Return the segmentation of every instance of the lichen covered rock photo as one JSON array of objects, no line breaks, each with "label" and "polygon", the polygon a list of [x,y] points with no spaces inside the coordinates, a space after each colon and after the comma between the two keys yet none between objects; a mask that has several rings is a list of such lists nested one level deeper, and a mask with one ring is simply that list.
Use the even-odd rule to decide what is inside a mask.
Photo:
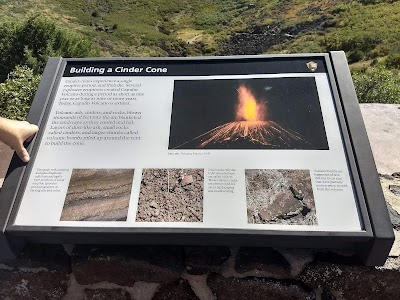
[{"label": "lichen covered rock photo", "polygon": [[245,170],[246,180],[246,188],[247,210],[248,222],[258,224],[285,224],[308,225],[317,225],[317,221],[314,198],[312,188],[310,174],[308,170],[267,170],[255,169],[255,170]]}]

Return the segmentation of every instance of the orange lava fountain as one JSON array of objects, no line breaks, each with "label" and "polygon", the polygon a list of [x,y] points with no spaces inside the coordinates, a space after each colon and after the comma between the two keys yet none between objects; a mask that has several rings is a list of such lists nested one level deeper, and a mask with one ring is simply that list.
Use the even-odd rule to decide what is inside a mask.
[{"label": "orange lava fountain", "polygon": [[215,145],[227,145],[226,148],[228,148],[235,143],[244,143],[248,145],[255,145],[254,149],[258,147],[264,147],[268,149],[290,149],[294,147],[293,145],[305,145],[309,143],[302,135],[293,130],[286,128],[271,120],[266,120],[267,116],[267,111],[265,102],[258,102],[251,90],[242,84],[237,90],[239,102],[236,109],[236,120],[233,122],[229,122],[216,127],[174,148],[182,148],[187,144],[193,144],[195,148],[211,148]]},{"label": "orange lava fountain", "polygon": [[264,103],[262,104],[258,103],[255,97],[250,90],[241,84],[237,90],[239,95],[239,101],[236,112],[236,121],[251,121],[249,122],[258,121],[265,121],[266,108]]}]

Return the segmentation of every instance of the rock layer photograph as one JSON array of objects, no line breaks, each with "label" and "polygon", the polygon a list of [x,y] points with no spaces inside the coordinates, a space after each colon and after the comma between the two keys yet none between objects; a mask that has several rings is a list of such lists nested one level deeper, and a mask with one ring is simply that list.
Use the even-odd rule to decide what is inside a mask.
[{"label": "rock layer photograph", "polygon": [[74,169],[71,176],[65,201],[60,220],[63,221],[126,221],[127,217],[134,172],[134,169]]},{"label": "rock layer photograph", "polygon": [[311,77],[295,77],[290,78],[232,79],[175,81],[170,130],[169,149],[290,149],[325,150],[329,149],[324,126],[315,79]]},{"label": "rock layer photograph", "polygon": [[317,225],[317,221],[315,205],[310,175],[309,170],[277,170],[256,169],[252,170],[245,170],[247,209],[248,223],[258,224],[313,225]]},{"label": "rock layer photograph", "polygon": [[203,200],[204,178],[204,169],[144,169],[143,171],[136,219],[137,222],[203,222]]}]

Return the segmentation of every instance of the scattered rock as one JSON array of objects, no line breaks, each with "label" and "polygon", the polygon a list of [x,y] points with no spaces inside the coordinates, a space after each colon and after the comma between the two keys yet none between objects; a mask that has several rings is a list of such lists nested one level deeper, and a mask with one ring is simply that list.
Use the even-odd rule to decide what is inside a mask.
[{"label": "scattered rock", "polygon": [[211,274],[208,278],[207,282],[217,300],[248,299],[294,299],[292,300],[298,299],[307,300],[316,299],[315,294],[313,291],[298,283],[291,280],[276,280],[261,278],[250,277],[241,279],[233,278],[226,278],[220,275],[215,274]]},{"label": "scattered rock", "polygon": [[321,300],[336,300],[337,298],[332,294],[328,291],[327,290],[323,290],[321,294]]},{"label": "scattered rock", "polygon": [[204,300],[214,300],[214,296],[212,292],[208,286],[207,285],[207,279],[208,275],[207,274],[199,275],[191,275],[185,272],[182,274],[182,278],[188,281],[193,291],[199,299]]},{"label": "scattered rock", "polygon": [[291,267],[287,260],[277,251],[271,248],[255,247],[241,247],[236,255],[235,270],[239,273],[245,273],[252,272],[252,275],[260,274],[264,277],[281,278],[289,278],[290,276]]},{"label": "scattered rock", "polygon": [[220,48],[220,55],[229,55],[256,54],[265,53],[275,45],[281,44],[287,41],[294,39],[298,34],[316,30],[323,31],[332,26],[335,26],[335,22],[325,16],[318,18],[319,19],[304,22],[287,28],[283,28],[282,24],[278,23],[262,26],[251,26],[244,31],[235,34],[227,41],[222,44]]},{"label": "scattered rock", "polygon": [[305,249],[288,249],[278,248],[277,251],[287,260],[291,267],[291,271],[290,273],[292,277],[296,277],[299,276],[306,266],[313,261],[314,257],[314,252],[313,250]]},{"label": "scattered rock", "polygon": [[390,204],[391,203],[387,203],[387,206],[391,222],[394,229],[399,229],[400,227],[400,214],[395,210],[394,210]]},{"label": "scattered rock", "polygon": [[230,249],[227,247],[200,246],[199,246],[185,246],[185,264],[187,268],[187,273],[190,274],[200,275],[212,272],[218,272],[222,269],[222,265],[228,260],[231,254]]},{"label": "scattered rock", "polygon": [[164,285],[161,286],[154,296],[152,300],[198,300],[197,296],[196,295],[193,291],[189,283],[185,280],[176,280],[175,282]]},{"label": "scattered rock", "polygon": [[67,292],[69,281],[68,273],[64,271],[33,270],[31,269],[14,269],[10,270],[0,269],[0,299],[16,300],[25,299],[53,299],[51,300],[63,299]]},{"label": "scattered rock", "polygon": [[383,174],[379,174],[380,177],[388,180],[393,180],[395,177],[391,175]]},{"label": "scattered rock", "polygon": [[397,196],[400,196],[400,185],[389,185],[389,190]]},{"label": "scattered rock", "polygon": [[184,186],[185,186],[194,182],[193,177],[192,175],[185,175],[182,179],[181,183],[183,187]]},{"label": "scattered rock", "polygon": [[158,217],[160,214],[160,210],[159,209],[155,209],[153,213],[153,216]]},{"label": "scattered rock", "polygon": [[309,286],[316,289],[320,287],[334,295],[340,295],[340,299],[369,299],[373,300],[380,299],[400,299],[400,286],[398,283],[400,279],[400,271],[377,269],[373,267],[368,267],[357,265],[337,265],[329,263],[316,262],[309,265],[301,275],[299,279]]},{"label": "scattered rock", "polygon": [[319,252],[328,252],[344,257],[353,257],[357,256],[357,251],[355,249],[345,248],[347,249],[343,249],[337,248],[339,249],[334,249],[330,248],[332,249],[326,250],[326,249]]},{"label": "scattered rock", "polygon": [[84,300],[107,300],[111,299],[116,300],[131,300],[130,294],[128,292],[121,289],[85,289],[84,292]]},{"label": "scattered rock", "polygon": [[136,299],[141,300],[152,300],[154,295],[158,289],[158,287],[161,285],[157,283],[151,283],[143,282],[139,281],[141,282],[136,282],[134,286],[131,288],[129,288],[129,292],[132,298],[136,300]]},{"label": "scattered rock", "polygon": [[400,172],[396,172],[391,175],[391,176],[396,178],[400,179]]},{"label": "scattered rock", "polygon": [[70,256],[65,251],[63,245],[51,244],[27,244],[23,250],[19,255],[17,259],[11,260],[4,260],[0,262],[8,266],[13,268],[36,269],[43,269],[51,271],[62,271],[67,273],[71,272]]},{"label": "scattered rock", "polygon": [[384,266],[377,267],[377,269],[388,270],[394,270],[398,272],[400,271],[400,261],[399,257],[388,257],[384,265]]},{"label": "scattered rock", "polygon": [[391,180],[381,177],[380,180],[382,189],[386,202],[390,204],[393,209],[398,213],[400,214],[400,195],[395,193],[390,190],[394,190],[393,186],[400,186],[400,178],[392,177],[392,179]]},{"label": "scattered rock", "polygon": [[143,172],[136,217],[136,222],[201,222],[203,219],[203,192],[204,188],[203,169],[144,169]]},{"label": "scattered rock", "polygon": [[12,260],[4,260],[0,262],[0,299],[63,299],[67,292],[69,281],[69,276],[71,269],[70,258],[61,245],[50,245],[28,244],[17,258]]},{"label": "scattered rock", "polygon": [[17,259],[4,261],[0,265],[0,299],[18,300],[23,299],[63,299],[67,292],[69,282],[70,264],[70,258],[61,245],[41,245],[34,244],[27,245]]},{"label": "scattered rock", "polygon": [[269,222],[274,220],[278,218],[283,219],[289,218],[296,215],[300,214],[303,209],[303,205],[302,202],[295,198],[294,198],[292,194],[287,192],[282,192],[277,194],[274,200],[266,207],[261,208],[259,215],[265,222]]},{"label": "scattered rock", "polygon": [[361,265],[363,264],[359,255],[354,251],[349,251],[348,253],[339,249],[333,251],[332,250],[320,251],[315,253],[315,260],[321,262],[336,264],[341,265]]},{"label": "scattered rock", "polygon": [[103,281],[128,286],[133,286],[135,282],[140,281],[159,283],[167,283],[177,280],[184,268],[183,263],[183,248],[174,246],[103,246],[95,247],[88,245],[75,246],[72,257],[72,269],[76,279],[79,284],[91,284]]},{"label": "scattered rock", "polygon": [[391,250],[389,254],[390,257],[399,257],[400,255],[400,232],[396,230],[394,232],[395,236],[395,240]]}]

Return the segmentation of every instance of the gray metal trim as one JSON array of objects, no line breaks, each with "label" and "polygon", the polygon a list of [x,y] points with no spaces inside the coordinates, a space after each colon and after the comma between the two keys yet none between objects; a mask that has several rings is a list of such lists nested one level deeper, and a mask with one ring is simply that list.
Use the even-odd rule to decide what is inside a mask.
[{"label": "gray metal trim", "polygon": [[[1,229],[0,234],[0,255],[4,258],[10,258],[14,257],[16,252],[23,246],[23,241],[18,240],[9,241],[6,236],[6,228],[10,219],[13,220],[11,213],[14,204],[19,205],[20,199],[17,195],[19,194],[21,185],[23,186],[25,173],[27,169],[30,169],[31,164],[26,164],[21,161],[15,153],[12,159],[1,190],[0,197],[0,225]],[[55,82],[57,73],[59,69],[62,59],[60,58],[50,58],[46,65],[45,70],[40,83],[27,118],[28,121],[39,126],[41,125],[44,115],[44,110],[50,99],[50,92]],[[34,161],[36,150],[35,140],[39,137],[36,135],[31,142],[27,149]]]},{"label": "gray metal trim", "polygon": [[[339,127],[342,137],[343,144],[350,174],[354,190],[354,196],[357,201],[358,206],[357,207],[360,218],[360,222],[364,227],[363,229],[367,231],[372,237],[373,235],[372,229],[365,201],[364,192],[363,192],[354,156],[349,130],[346,123],[344,113],[342,102],[338,88],[338,84],[335,77],[335,73],[329,55],[327,55],[327,64],[328,74],[331,80],[329,80],[335,108],[338,121],[340,126]],[[343,61],[348,65],[347,64],[347,60]]]},{"label": "gray metal trim", "polygon": [[354,156],[365,197],[366,206],[368,210],[372,229],[374,234],[374,238],[360,250],[366,265],[383,265],[394,241],[394,235],[386,204],[381,187],[380,182],[369,141],[358,102],[355,90],[345,55],[344,51],[332,51],[331,55],[339,90],[341,97],[345,118],[353,148]]},{"label": "gray metal trim", "polygon": [[[35,137],[31,143],[31,161],[35,160],[44,132],[45,126],[48,120],[48,116],[53,105],[53,101],[59,85],[66,63],[62,58],[50,58],[49,63],[54,59],[54,63],[58,63],[58,67],[54,74],[52,69],[49,70],[49,74],[46,74],[46,68],[43,74],[42,81],[47,82],[48,77],[53,76],[49,82],[52,82],[47,91],[38,89],[35,98],[40,100],[37,102],[33,101],[31,108],[33,114],[29,113],[28,117],[39,120],[38,122],[32,122],[39,125],[39,130]],[[33,164],[27,163],[24,174],[22,174],[20,186],[16,195],[16,199],[18,199],[18,203],[11,208],[10,221],[7,226],[6,231],[8,231],[8,227],[13,224],[17,214],[23,194],[24,194],[27,182],[32,171]],[[46,103],[41,103],[42,99]]]},{"label": "gray metal trim", "polygon": [[188,232],[201,234],[205,233],[230,234],[269,235],[273,236],[284,235],[292,235],[308,237],[328,236],[333,237],[358,237],[370,239],[371,235],[365,231],[337,231],[333,232],[329,231],[303,231],[263,230],[239,229],[195,228],[178,228],[148,227],[140,228],[142,227],[94,227],[50,226],[33,226],[11,225],[7,229],[8,232],[13,232],[13,234],[17,234],[19,232],[25,233],[27,232],[31,233],[40,232],[63,232],[68,233],[85,232],[94,233],[98,232],[107,233],[114,233],[117,231],[121,233],[138,233],[143,232],[151,234],[174,233],[172,232],[180,233],[184,233]]}]

